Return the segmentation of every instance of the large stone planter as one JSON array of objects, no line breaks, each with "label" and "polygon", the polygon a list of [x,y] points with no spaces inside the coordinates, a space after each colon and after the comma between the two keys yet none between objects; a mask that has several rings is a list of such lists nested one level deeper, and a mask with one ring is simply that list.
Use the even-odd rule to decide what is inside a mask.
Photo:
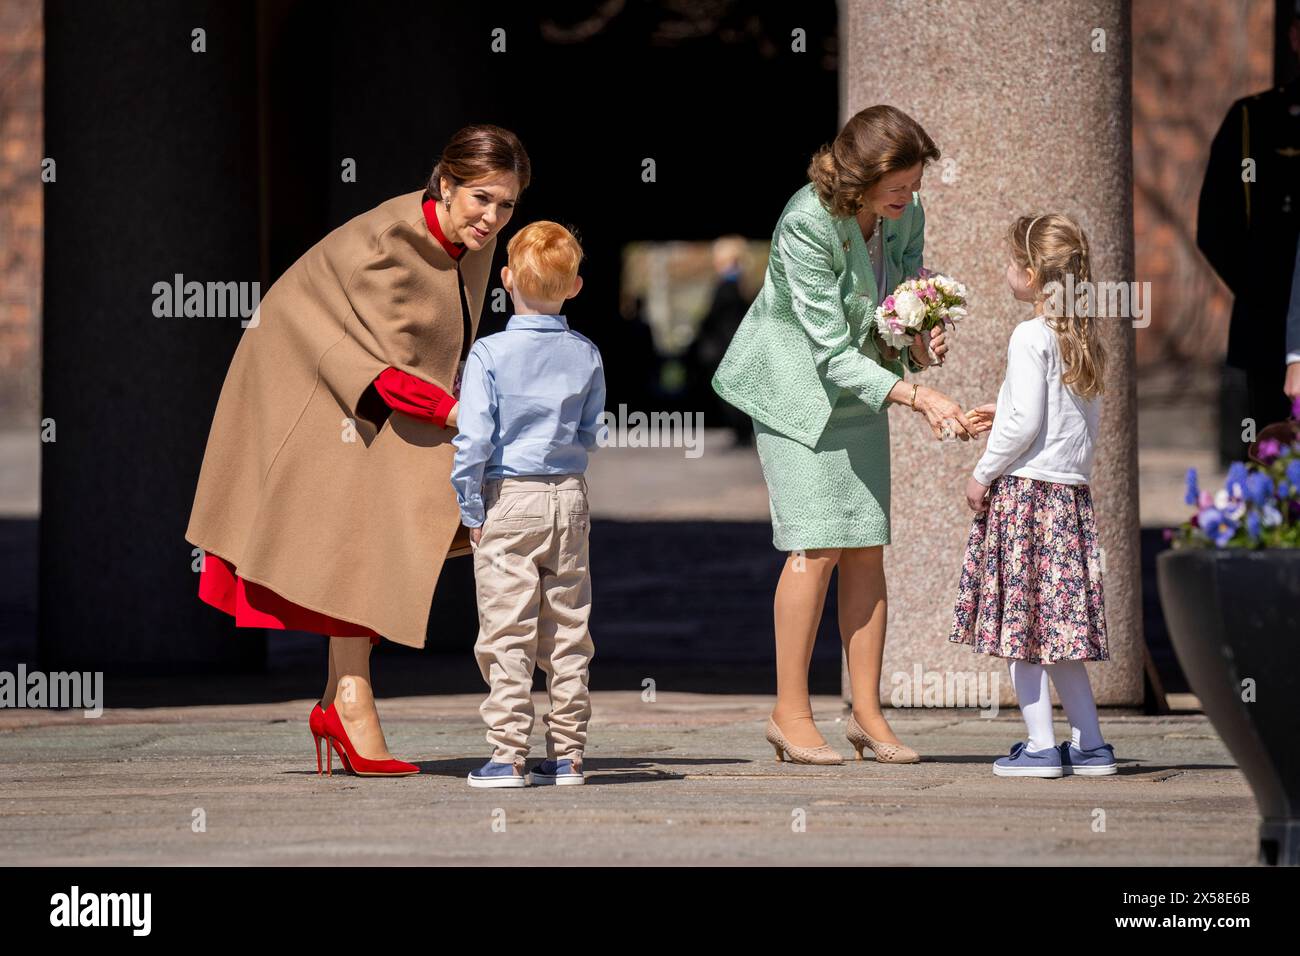
[{"label": "large stone planter", "polygon": [[1288,866],[1300,864],[1300,550],[1281,549],[1243,550],[1181,549],[1163,553],[1156,560],[1159,592],[1173,647],[1194,693],[1250,783],[1260,811],[1260,861]]}]

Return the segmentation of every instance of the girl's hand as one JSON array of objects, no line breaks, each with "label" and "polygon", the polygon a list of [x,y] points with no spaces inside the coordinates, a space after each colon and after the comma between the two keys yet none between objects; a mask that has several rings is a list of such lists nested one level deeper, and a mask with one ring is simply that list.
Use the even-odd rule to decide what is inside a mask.
[{"label": "girl's hand", "polygon": [[988,493],[988,487],[980,483],[972,476],[968,480],[965,493],[968,505],[975,513],[982,513],[987,510],[986,497]]},{"label": "girl's hand", "polygon": [[472,549],[476,550],[480,542],[482,534],[482,525],[470,529],[470,536],[469,534]]},{"label": "girl's hand", "polygon": [[996,403],[990,403],[974,407],[967,413],[967,417],[974,425],[976,434],[983,433],[991,430],[996,410]]}]

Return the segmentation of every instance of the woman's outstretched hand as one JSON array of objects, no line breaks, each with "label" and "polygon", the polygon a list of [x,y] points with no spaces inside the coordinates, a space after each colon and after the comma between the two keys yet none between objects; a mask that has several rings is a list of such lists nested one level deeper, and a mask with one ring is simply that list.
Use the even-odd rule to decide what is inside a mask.
[{"label": "woman's outstretched hand", "polygon": [[969,421],[960,405],[938,390],[922,385],[913,385],[900,380],[890,391],[888,398],[898,404],[912,407],[912,391],[915,387],[915,410],[925,415],[936,440],[943,440],[945,422],[951,423],[951,430],[961,441],[967,441],[976,433],[974,424]]}]

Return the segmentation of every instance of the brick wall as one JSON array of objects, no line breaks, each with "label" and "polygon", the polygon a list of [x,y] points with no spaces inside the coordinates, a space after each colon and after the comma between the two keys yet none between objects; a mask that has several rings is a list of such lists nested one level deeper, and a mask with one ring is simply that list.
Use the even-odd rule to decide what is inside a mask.
[{"label": "brick wall", "polygon": [[40,325],[42,243],[42,185],[40,179],[43,137],[42,104],[43,62],[42,3],[38,0],[4,0],[0,5],[0,428],[34,426],[39,405]]},{"label": "brick wall", "polygon": [[1137,0],[1132,7],[1133,69],[1133,138],[1135,197],[1136,279],[1152,282],[1152,325],[1137,334],[1138,367],[1215,364],[1225,353],[1231,298],[1195,245],[1196,206],[1211,141],[1232,101],[1273,85],[1273,0],[1234,0],[1228,3],[1205,3],[1200,0]]}]

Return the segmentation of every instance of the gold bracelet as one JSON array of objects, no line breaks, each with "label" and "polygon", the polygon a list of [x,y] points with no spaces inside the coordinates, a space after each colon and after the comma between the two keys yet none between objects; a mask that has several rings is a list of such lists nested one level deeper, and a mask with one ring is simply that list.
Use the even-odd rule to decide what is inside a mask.
[{"label": "gold bracelet", "polygon": [[911,395],[910,404],[911,410],[915,411],[915,400],[919,386],[919,383],[913,383],[913,390]]}]

